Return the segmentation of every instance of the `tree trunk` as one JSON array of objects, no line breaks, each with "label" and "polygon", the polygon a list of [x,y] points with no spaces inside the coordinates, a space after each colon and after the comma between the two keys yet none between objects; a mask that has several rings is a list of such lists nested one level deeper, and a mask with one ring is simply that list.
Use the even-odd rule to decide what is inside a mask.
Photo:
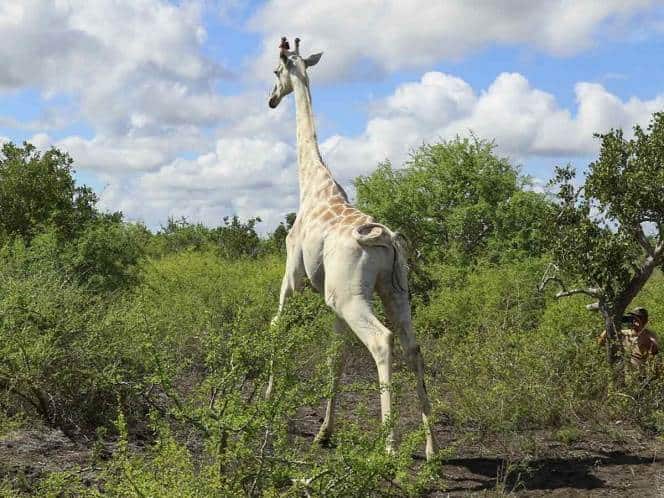
[{"label": "tree trunk", "polygon": [[619,310],[607,308],[606,306],[600,306],[600,311],[603,317],[605,323],[606,337],[605,345],[606,347],[607,361],[612,366],[616,366],[618,361],[623,355],[623,345],[619,335],[621,329],[622,317],[624,310]]},{"label": "tree trunk", "polygon": [[616,346],[617,342],[617,330],[612,316],[608,315],[604,315],[605,328],[606,332],[606,337],[605,346],[606,350],[607,360],[610,365],[614,365],[617,360],[617,354],[618,352]]}]

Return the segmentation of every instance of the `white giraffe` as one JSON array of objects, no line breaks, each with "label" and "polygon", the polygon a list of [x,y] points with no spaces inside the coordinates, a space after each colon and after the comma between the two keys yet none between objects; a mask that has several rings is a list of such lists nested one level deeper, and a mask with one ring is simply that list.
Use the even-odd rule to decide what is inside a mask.
[{"label": "white giraffe", "polygon": [[[407,267],[403,249],[398,235],[352,206],[342,188],[334,179],[321,157],[316,136],[307,68],[316,64],[321,59],[321,53],[304,58],[300,57],[299,38],[295,38],[295,50],[291,51],[285,36],[280,43],[279,63],[275,71],[277,81],[269,100],[269,107],[275,109],[285,95],[294,92],[296,107],[296,128],[299,172],[300,206],[296,220],[286,239],[287,253],[286,269],[281,288],[278,318],[286,300],[295,291],[302,289],[305,277],[309,279],[314,289],[324,295],[325,302],[336,314],[335,331],[340,334],[351,329],[369,350],[376,364],[379,376],[382,421],[388,423],[391,410],[390,386],[392,371],[393,333],[375,317],[371,303],[373,292],[377,291],[382,301],[390,323],[401,341],[408,364],[417,377],[417,390],[426,436],[426,458],[431,459],[437,449],[429,423],[431,408],[425,385],[423,359],[412,328],[410,305],[407,288]],[[332,381],[332,393],[327,405],[324,421],[316,438],[319,443],[328,443],[334,427],[335,393],[343,368],[345,353],[343,347],[329,358]],[[394,433],[390,431],[387,440],[387,451],[393,452]],[[270,380],[268,392],[273,388]]]}]

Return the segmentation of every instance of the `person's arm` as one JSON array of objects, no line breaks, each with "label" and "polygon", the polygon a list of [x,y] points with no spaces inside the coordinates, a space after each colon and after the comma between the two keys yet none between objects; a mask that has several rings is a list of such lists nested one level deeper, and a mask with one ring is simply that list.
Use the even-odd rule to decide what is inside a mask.
[{"label": "person's arm", "polygon": [[649,336],[649,346],[650,354],[655,355],[659,352],[658,341],[657,337],[654,333],[650,333]]}]

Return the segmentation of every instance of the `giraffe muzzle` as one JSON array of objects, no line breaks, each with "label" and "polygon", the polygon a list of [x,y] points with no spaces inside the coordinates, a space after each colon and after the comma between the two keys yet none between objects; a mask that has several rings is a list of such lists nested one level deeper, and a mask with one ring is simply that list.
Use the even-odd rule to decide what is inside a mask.
[{"label": "giraffe muzzle", "polygon": [[277,107],[280,101],[280,98],[277,93],[277,87],[275,86],[273,90],[270,98],[268,103],[269,107],[273,109]]}]

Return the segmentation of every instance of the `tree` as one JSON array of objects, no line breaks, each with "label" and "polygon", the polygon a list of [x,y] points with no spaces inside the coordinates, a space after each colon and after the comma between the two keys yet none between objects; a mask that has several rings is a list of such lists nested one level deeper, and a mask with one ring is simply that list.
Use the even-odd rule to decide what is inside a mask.
[{"label": "tree", "polygon": [[218,241],[220,253],[223,257],[231,259],[246,256],[255,256],[259,253],[260,239],[255,229],[256,224],[262,221],[259,217],[249,218],[246,222],[242,222],[236,214],[232,218],[226,217],[222,218],[225,224],[214,229]]},{"label": "tree", "polygon": [[381,221],[404,234],[413,244],[418,252],[434,260],[454,256],[467,263],[483,255],[498,260],[507,250],[511,259],[517,252],[532,256],[541,254],[544,246],[541,230],[549,204],[543,195],[530,191],[524,191],[529,182],[528,178],[521,176],[517,167],[495,154],[493,143],[482,140],[458,138],[452,141],[422,146],[414,152],[402,169],[395,169],[389,161],[380,164],[371,175],[356,179],[358,205]]},{"label": "tree", "polygon": [[201,250],[206,247],[213,247],[216,243],[217,239],[214,230],[200,223],[190,223],[185,217],[177,218],[169,217],[166,226],[162,226],[157,235],[157,240],[161,243],[158,252],[159,254],[189,250]]},{"label": "tree", "polygon": [[88,186],[77,187],[73,177],[72,160],[69,155],[53,148],[42,154],[33,145],[26,143],[21,148],[10,142],[3,145],[0,154],[0,232],[10,237],[19,236],[28,241],[47,226],[54,227],[62,237],[67,238],[74,237],[86,223],[97,216],[95,208],[97,197]]},{"label": "tree", "polygon": [[[636,125],[633,139],[626,139],[621,129],[595,135],[602,140],[598,159],[590,164],[583,185],[575,187],[575,172],[570,166],[557,168],[552,184],[559,187],[557,195],[559,203],[551,219],[549,236],[551,240],[554,263],[563,275],[546,275],[542,282],[542,288],[550,281],[558,282],[563,289],[556,296],[561,297],[577,294],[585,294],[597,301],[588,308],[599,310],[604,320],[607,333],[607,359],[613,365],[616,361],[622,346],[616,338],[624,312],[651,276],[654,270],[664,262],[664,113],[655,113],[646,131]],[[568,289],[564,284],[565,279],[573,280],[574,286]]]}]

